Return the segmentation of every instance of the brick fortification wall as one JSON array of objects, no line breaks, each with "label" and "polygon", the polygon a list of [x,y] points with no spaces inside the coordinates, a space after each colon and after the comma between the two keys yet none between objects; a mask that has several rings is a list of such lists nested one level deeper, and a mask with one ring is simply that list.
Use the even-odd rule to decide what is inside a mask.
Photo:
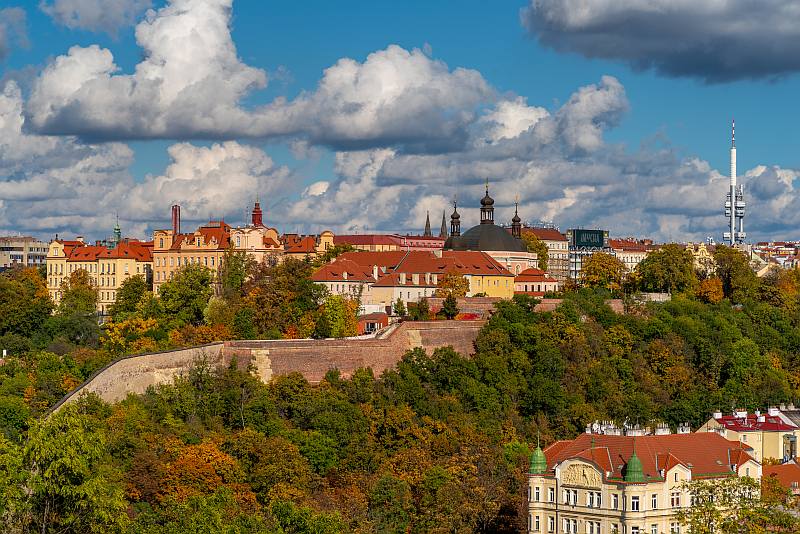
[{"label": "brick fortification wall", "polygon": [[406,322],[393,326],[374,337],[353,339],[237,341],[210,344],[205,346],[126,357],[106,366],[61,400],[53,410],[76,399],[84,392],[94,392],[106,402],[115,402],[123,399],[130,393],[142,394],[150,386],[170,383],[198,362],[204,360],[213,367],[227,366],[234,358],[241,369],[253,363],[259,377],[265,382],[273,377],[299,371],[312,383],[319,383],[329,369],[339,369],[343,377],[349,377],[358,368],[371,367],[376,376],[395,365],[407,350],[420,346],[429,352],[440,347],[451,346],[460,353],[468,355],[473,354],[473,344],[484,321],[437,321],[433,322]]}]

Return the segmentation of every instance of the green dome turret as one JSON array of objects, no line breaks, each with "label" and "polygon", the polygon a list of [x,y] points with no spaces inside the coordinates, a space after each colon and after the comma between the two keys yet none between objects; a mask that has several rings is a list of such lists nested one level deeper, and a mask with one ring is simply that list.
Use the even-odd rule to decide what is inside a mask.
[{"label": "green dome turret", "polygon": [[531,455],[530,474],[538,475],[543,474],[547,471],[547,461],[545,456],[541,448],[537,444],[537,447]]},{"label": "green dome turret", "polygon": [[638,483],[646,483],[646,478],[643,471],[643,466],[634,449],[632,455],[626,465],[625,475],[624,478],[625,482]]}]

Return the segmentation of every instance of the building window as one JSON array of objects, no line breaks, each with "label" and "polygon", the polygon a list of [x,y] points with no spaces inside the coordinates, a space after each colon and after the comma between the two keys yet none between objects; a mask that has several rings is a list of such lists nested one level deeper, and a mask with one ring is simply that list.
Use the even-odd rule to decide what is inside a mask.
[{"label": "building window", "polygon": [[631,534],[640,534],[640,529],[638,526],[635,526],[631,527]]},{"label": "building window", "polygon": [[588,491],[586,497],[587,503],[587,507],[594,507],[594,496],[595,496],[594,492]]},{"label": "building window", "polygon": [[555,502],[555,488],[551,488],[553,487],[549,488],[548,489],[548,502],[552,503]]},{"label": "building window", "polygon": [[672,492],[671,495],[670,503],[672,508],[676,508],[681,506],[681,496],[680,492]]},{"label": "building window", "polygon": [[555,528],[555,518],[549,515],[548,520],[548,532],[554,532]]},{"label": "building window", "polygon": [[533,530],[538,532],[540,529],[540,518],[537,514],[533,519]]},{"label": "building window", "polygon": [[653,494],[651,497],[651,509],[656,510],[658,507],[657,502],[658,502],[657,498],[657,494]]},{"label": "building window", "polygon": [[640,509],[639,497],[637,496],[632,496],[631,499],[631,511],[639,511]]},{"label": "building window", "polygon": [[619,499],[618,494],[612,494],[611,508],[615,510],[619,508]]},{"label": "building window", "polygon": [[674,481],[677,482],[678,482],[679,478],[679,476],[677,472],[675,472],[674,475]]},{"label": "building window", "polygon": [[538,486],[534,488],[534,500],[535,502],[539,502],[540,500],[540,486],[539,488]]},{"label": "building window", "polygon": [[676,522],[672,522],[670,525],[670,533],[673,534],[680,534],[680,523]]}]

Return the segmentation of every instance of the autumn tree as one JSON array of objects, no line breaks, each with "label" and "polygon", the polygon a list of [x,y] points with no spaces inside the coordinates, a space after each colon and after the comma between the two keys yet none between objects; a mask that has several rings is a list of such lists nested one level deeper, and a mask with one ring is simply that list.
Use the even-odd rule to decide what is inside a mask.
[{"label": "autumn tree", "polygon": [[618,258],[606,253],[598,252],[591,255],[588,259],[584,260],[582,267],[582,282],[586,287],[604,288],[613,291],[617,291],[621,289],[623,280],[627,271],[625,266]]},{"label": "autumn tree", "polygon": [[358,304],[351,299],[347,299],[339,295],[328,295],[323,304],[320,318],[316,326],[316,332],[317,336],[325,338],[331,337],[336,338],[354,336],[357,332],[357,320]]},{"label": "autumn tree", "polygon": [[712,304],[718,304],[724,297],[723,285],[719,278],[714,277],[712,278],[707,278],[701,281],[698,286],[696,292],[696,297],[705,302]]},{"label": "autumn tree", "polygon": [[351,244],[345,243],[339,243],[330,248],[313,260],[312,265],[316,269],[332,261],[339,256],[347,252],[351,252],[356,250]]},{"label": "autumn tree", "polygon": [[137,306],[145,294],[150,291],[150,286],[143,275],[137,275],[125,279],[116,293],[116,299],[109,309],[109,313],[113,321],[121,320],[124,316],[128,316],[134,314]]},{"label": "autumn tree", "polygon": [[441,276],[438,281],[435,296],[443,299],[449,295],[453,295],[456,297],[465,297],[469,291],[469,281],[455,269],[448,271]]},{"label": "autumn tree", "polygon": [[651,252],[637,265],[636,270],[639,276],[639,284],[644,291],[669,293],[692,290],[695,286],[697,281],[693,263],[693,257],[690,251],[677,244],[667,244],[661,248]]},{"label": "autumn tree", "polygon": [[208,268],[192,262],[175,272],[173,277],[159,286],[159,300],[165,316],[179,323],[198,325],[204,321],[204,311],[213,292],[212,286],[213,274]]},{"label": "autumn tree", "polygon": [[526,246],[528,252],[535,253],[537,256],[537,265],[540,270],[547,271],[548,265],[548,249],[544,242],[539,239],[533,232],[523,230],[521,237]]}]

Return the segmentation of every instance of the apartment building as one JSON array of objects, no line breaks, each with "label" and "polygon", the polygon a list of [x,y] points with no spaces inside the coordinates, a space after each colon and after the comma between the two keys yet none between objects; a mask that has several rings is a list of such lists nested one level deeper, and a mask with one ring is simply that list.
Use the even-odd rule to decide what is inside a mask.
[{"label": "apartment building", "polygon": [[545,449],[537,448],[532,455],[528,488],[528,533],[533,534],[545,533],[552,534],[678,534],[686,531],[674,516],[677,510],[690,505],[690,495],[683,486],[686,481],[744,476],[761,479],[761,466],[741,443],[730,441],[715,433],[688,433],[657,435],[612,435],[585,433],[573,440],[556,442]]},{"label": "apartment building", "polygon": [[790,461],[798,456],[798,439],[800,439],[800,428],[798,424],[798,412],[793,405],[788,406],[783,405],[779,407],[770,407],[764,412],[757,410],[751,413],[744,409],[736,410],[729,414],[724,414],[720,411],[714,412],[711,418],[696,432],[714,432],[730,440],[738,441],[754,449],[754,459],[760,462],[768,460]]}]

